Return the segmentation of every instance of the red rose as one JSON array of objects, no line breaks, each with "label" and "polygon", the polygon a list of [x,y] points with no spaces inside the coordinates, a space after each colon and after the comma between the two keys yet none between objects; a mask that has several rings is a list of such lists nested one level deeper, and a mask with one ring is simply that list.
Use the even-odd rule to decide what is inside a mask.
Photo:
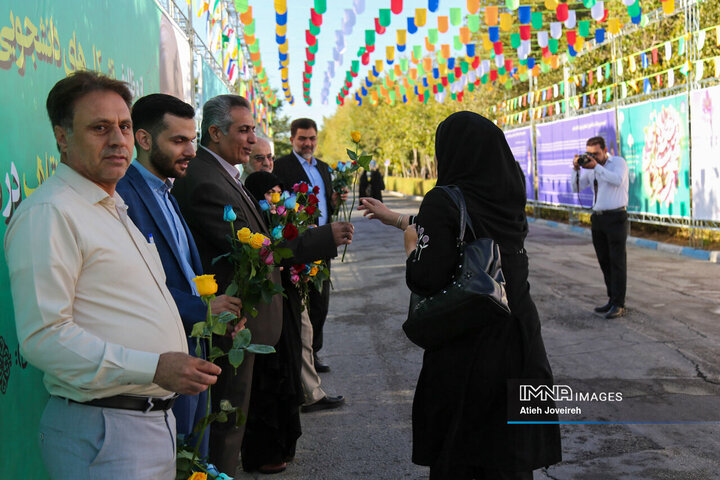
[{"label": "red rose", "polygon": [[296,264],[298,265],[293,265],[292,268],[297,272],[303,271],[305,268],[305,264]]},{"label": "red rose", "polygon": [[306,206],[305,210],[308,215],[312,215],[315,213],[316,209],[316,207],[311,205],[307,207]]},{"label": "red rose", "polygon": [[311,205],[317,205],[319,202],[318,198],[314,195],[312,194],[308,196],[308,203]]},{"label": "red rose", "polygon": [[312,191],[315,195],[319,194],[320,191],[319,186],[314,186]]},{"label": "red rose", "polygon": [[299,187],[299,192],[302,193],[307,193],[309,188],[307,183],[301,183]]},{"label": "red rose", "polygon": [[298,231],[296,227],[292,224],[288,223],[283,229],[283,237],[288,240],[292,240],[296,238],[298,235]]}]

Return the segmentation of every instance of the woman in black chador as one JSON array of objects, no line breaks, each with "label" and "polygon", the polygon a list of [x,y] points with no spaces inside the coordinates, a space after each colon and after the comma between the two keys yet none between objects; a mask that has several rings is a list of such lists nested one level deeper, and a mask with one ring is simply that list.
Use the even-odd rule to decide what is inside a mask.
[{"label": "woman in black chador", "polygon": [[[370,162],[370,172],[364,171],[360,174],[359,187],[360,196],[374,198],[381,202],[383,201],[382,192],[385,188],[383,176],[374,160]],[[368,173],[370,173],[370,178],[368,181]]]},{"label": "woman in black chador", "polygon": [[[280,338],[275,346],[276,353],[269,355],[258,355],[255,359],[252,390],[244,440],[241,448],[243,469],[247,472],[257,471],[267,474],[278,473],[285,470],[288,462],[294,459],[297,439],[302,435],[299,408],[304,399],[300,377],[301,359],[300,316],[301,300],[296,288],[291,284],[287,267],[282,273],[282,283],[286,293],[283,303],[283,323]],[[279,179],[273,174],[266,172],[255,172],[248,176],[244,184],[257,201],[267,200],[271,192],[281,192]]]},{"label": "woman in black chador", "polygon": [[[459,112],[451,115],[437,127],[435,144],[438,174],[437,185],[457,185],[462,192],[476,232],[484,232],[499,245],[511,317],[503,321],[488,322],[481,329],[425,353],[413,405],[413,463],[430,466],[430,479],[515,479],[532,479],[532,470],[559,462],[561,458],[559,425],[508,425],[508,379],[527,379],[552,381],[552,374],[543,343],[538,313],[529,292],[527,255],[523,247],[528,228],[524,210],[526,201],[524,177],[507,144],[503,132],[489,120],[471,112]],[[459,211],[447,194],[434,188],[425,196],[414,222],[405,229],[405,243],[408,254],[406,275],[407,285],[413,292],[423,295],[435,294],[449,284],[458,262]],[[360,209],[387,224],[402,228],[408,226],[409,218],[390,211],[379,202],[363,199]],[[485,312],[474,310],[463,314],[483,322]],[[473,240],[468,229],[465,240]]]}]

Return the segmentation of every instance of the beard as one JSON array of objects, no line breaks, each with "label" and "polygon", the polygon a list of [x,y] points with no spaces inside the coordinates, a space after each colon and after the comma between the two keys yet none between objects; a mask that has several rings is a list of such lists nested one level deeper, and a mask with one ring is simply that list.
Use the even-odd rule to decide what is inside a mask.
[{"label": "beard", "polygon": [[[156,146],[154,142],[151,147],[149,160],[154,170],[164,177],[173,178],[183,177],[185,175],[185,171],[179,170],[176,166],[177,162]],[[183,162],[192,160],[189,157],[178,160]]]},{"label": "beard", "polygon": [[299,155],[303,158],[308,161],[312,159],[314,153],[313,149],[302,149],[301,151],[297,151],[298,155]]}]

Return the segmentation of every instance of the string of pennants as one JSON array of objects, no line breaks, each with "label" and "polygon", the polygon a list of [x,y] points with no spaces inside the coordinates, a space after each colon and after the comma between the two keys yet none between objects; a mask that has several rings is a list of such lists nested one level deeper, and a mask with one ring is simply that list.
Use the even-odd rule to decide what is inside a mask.
[{"label": "string of pennants", "polygon": [[[428,12],[438,12],[440,0],[428,0],[427,8],[417,8],[405,18],[406,27],[395,31],[395,46],[386,46],[382,63],[391,67],[378,83],[382,70],[377,61],[353,95],[355,102],[361,105],[373,87],[378,95],[370,94],[371,102],[380,95],[388,102],[409,101],[413,96],[424,102],[432,95],[441,103],[449,90],[451,98],[461,100],[464,90],[484,85],[512,87],[513,81],[522,80],[559,67],[567,56],[574,57],[588,44],[605,42],[606,34],[618,34],[623,26],[618,15],[610,15],[604,0],[578,0],[561,4],[558,0],[544,0],[544,10],[520,4],[520,0],[505,0],[505,7],[493,6],[480,7],[480,0],[467,0],[466,8],[450,8],[447,15],[437,15],[437,25],[428,25],[427,34],[420,44],[409,46],[407,39],[428,23]],[[389,0],[390,8],[380,8],[371,28],[364,31],[365,44],[351,60],[336,101],[341,106],[350,94],[361,65],[371,65],[376,36],[386,34],[393,16],[403,14],[403,0]],[[279,102],[269,84],[267,73],[262,63],[252,10],[247,0],[233,0],[242,25],[242,36],[248,49],[260,92],[269,104],[276,106]],[[323,14],[327,8],[327,0],[314,0],[306,33],[306,55],[303,72],[303,99],[309,106],[312,102],[310,90]],[[282,87],[286,102],[293,103],[288,68],[290,59],[287,35],[287,0],[275,0],[276,31]],[[224,49],[223,65],[230,80],[236,77],[239,65],[244,66],[239,36],[231,28],[223,26],[224,45],[233,44],[229,49]],[[631,23],[642,27],[648,23],[648,16],[642,12],[641,0],[619,0],[625,5]],[[345,9],[347,22],[343,21],[343,29],[352,29],[355,22],[354,15],[364,10],[364,0],[354,0],[352,9]],[[326,102],[334,67],[325,72],[322,101]],[[661,0],[663,13],[669,15],[675,12],[675,0]],[[336,30],[335,63],[341,57],[345,46]],[[451,44],[439,44],[440,33],[455,32]],[[209,2],[205,0],[202,5],[207,11]],[[214,0],[215,8],[223,0]],[[589,11],[591,19],[583,17]]]},{"label": "string of pennants", "polygon": [[335,75],[335,69],[343,64],[343,60],[346,49],[346,44],[345,39],[352,35],[356,21],[356,16],[363,13],[365,9],[365,0],[353,0],[353,7],[344,9],[341,28],[335,31],[335,46],[333,47],[332,60],[327,63],[327,68],[324,74],[324,80],[321,92],[321,102],[327,105],[330,92],[330,88],[331,82]]},{"label": "string of pennants", "polygon": [[[422,45],[413,45],[409,59],[404,57],[395,62],[395,51],[404,52],[407,48],[407,34],[413,35],[427,22],[427,12],[437,12],[440,1],[430,0],[427,8],[416,8],[413,17],[407,17],[407,29],[396,30],[396,46],[386,47],[384,63],[392,67],[381,84],[374,85],[382,72],[378,61],[355,92],[355,103],[361,105],[373,86],[378,95],[370,94],[373,104],[381,94],[386,102],[407,101],[414,95],[421,101],[427,101],[431,94],[442,103],[449,86],[451,98],[461,100],[464,89],[471,83],[475,85],[500,83],[510,89],[514,80],[526,80],[528,75],[536,76],[562,64],[560,54],[575,57],[589,42],[603,43],[607,33],[618,34],[623,26],[618,17],[610,17],[604,1],[586,0],[580,2],[590,13],[597,25],[594,32],[590,32],[592,21],[585,19],[579,20],[577,11],[569,8],[569,4],[550,0],[545,1],[546,12],[533,12],[531,7],[519,5],[519,0],[506,0],[506,12],[495,6],[486,6],[483,13],[486,29],[482,27],[478,0],[468,0],[465,26],[462,8],[449,8],[449,15],[437,15],[437,28],[429,28]],[[391,14],[399,15],[402,11],[402,0],[392,0],[390,9],[379,9],[373,29],[365,30],[365,46],[360,48],[345,75],[344,83],[335,100],[341,106],[352,89],[354,78],[358,76],[361,64],[368,65],[374,52],[376,35],[384,35],[391,21]],[[638,0],[624,0],[631,23],[642,26],[648,23]],[[453,36],[452,44],[438,45],[439,34],[449,31],[450,25],[459,33]],[[675,6],[674,0],[664,0],[662,4],[665,15],[674,14]],[[541,52],[540,59],[531,55],[533,29]],[[543,29],[547,15],[553,15],[555,21],[549,22],[549,31]],[[559,52],[563,38],[568,52]],[[485,54],[482,60],[478,52],[481,47]],[[508,35],[511,49],[506,50]],[[472,40],[479,37],[481,46]],[[519,24],[516,30],[515,19]]]},{"label": "string of pennants", "polygon": [[[720,78],[720,56],[716,55],[696,60],[692,63],[686,60],[677,65],[645,75],[613,83],[612,63],[607,62],[595,68],[569,78],[569,82],[579,89],[585,88],[585,92],[574,95],[565,100],[565,84],[562,82],[500,102],[493,109],[493,113],[508,113],[497,118],[500,125],[515,125],[563,113],[569,108],[578,110],[612,101],[617,95],[620,100],[633,95],[647,95],[657,90],[673,88],[676,84],[676,71],[680,74],[679,81],[684,84],[688,78],[698,82],[712,74],[716,78]],[[615,73],[618,79],[624,78],[626,70],[632,73],[645,71],[655,64],[670,63],[672,59],[681,59],[686,53],[687,38],[683,35],[674,39],[659,43],[643,51],[637,52],[619,59],[615,63]],[[704,48],[708,32],[715,34],[715,47],[720,47],[720,24],[694,32],[695,46],[698,52]],[[712,68],[704,68],[707,63]]]},{"label": "string of pennants", "polygon": [[243,51],[241,39],[241,34],[248,45],[252,43],[247,40],[254,40],[254,23],[252,19],[252,11],[247,7],[247,0],[234,0],[239,12],[245,3],[244,16],[240,16],[241,22],[244,18],[248,23],[242,28],[242,32],[236,31],[236,25],[231,20],[226,3],[222,0],[200,0],[196,17],[201,18],[205,15],[206,34],[208,49],[213,57],[221,67],[228,84],[236,87],[239,94],[245,96],[250,101],[253,114],[265,132],[269,133],[270,114],[266,102],[277,105],[277,99],[269,86],[267,76],[263,69],[259,51],[259,45],[253,47],[249,46],[249,60]]}]

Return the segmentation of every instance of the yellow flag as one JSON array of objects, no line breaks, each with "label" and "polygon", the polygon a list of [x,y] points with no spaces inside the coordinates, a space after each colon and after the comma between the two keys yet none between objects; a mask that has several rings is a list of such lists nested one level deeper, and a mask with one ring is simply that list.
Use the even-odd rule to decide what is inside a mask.
[{"label": "yellow flag", "polygon": [[427,13],[425,8],[416,8],[415,13],[415,22],[416,26],[421,27],[425,25],[426,23],[427,17]]}]

